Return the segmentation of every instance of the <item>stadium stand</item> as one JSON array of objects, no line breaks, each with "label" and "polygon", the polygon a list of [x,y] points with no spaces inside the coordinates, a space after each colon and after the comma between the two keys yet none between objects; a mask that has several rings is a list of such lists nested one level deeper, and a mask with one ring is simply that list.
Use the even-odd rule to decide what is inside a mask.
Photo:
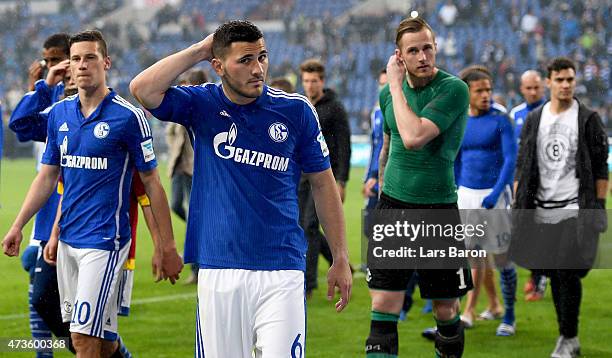
[{"label": "stadium stand", "polygon": [[[288,0],[186,0],[182,1],[140,0],[146,4],[153,4],[156,10],[152,21],[117,22],[117,16],[103,16],[133,3],[120,0],[88,2],[58,0],[57,13],[36,14],[36,1],[0,1],[0,70],[0,96],[8,112],[23,94],[27,77],[26,71],[44,37],[58,31],[72,32],[88,27],[99,27],[109,38],[113,67],[109,77],[111,85],[122,95],[129,97],[127,86],[132,77],[159,58],[189,45],[214,29],[219,22],[239,18],[252,20],[263,26],[271,57],[270,76],[286,76],[296,82],[298,64],[308,57],[321,57],[328,69],[327,85],[336,89],[350,114],[352,133],[364,133],[368,128],[370,109],[377,99],[376,75],[394,49],[393,38],[394,26],[408,13],[379,7],[374,13],[355,13],[350,10],[368,1]],[[456,15],[443,22],[440,11],[447,1],[428,2],[417,0],[412,2],[409,12],[416,9],[437,31],[439,66],[453,73],[472,63],[484,64],[492,70],[495,80],[495,92],[505,98],[508,109],[521,102],[518,87],[519,75],[528,68],[543,70],[547,59],[560,55],[569,56],[578,63],[579,88],[576,93],[601,114],[606,124],[612,115],[611,96],[610,56],[612,52],[610,8],[605,0],[563,2],[549,1],[489,0],[455,1]]]}]

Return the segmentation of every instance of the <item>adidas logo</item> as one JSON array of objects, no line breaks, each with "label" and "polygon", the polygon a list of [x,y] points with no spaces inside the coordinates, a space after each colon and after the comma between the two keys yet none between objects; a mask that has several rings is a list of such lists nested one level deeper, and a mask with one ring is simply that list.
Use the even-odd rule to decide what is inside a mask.
[{"label": "adidas logo", "polygon": [[65,132],[69,131],[69,129],[66,122],[65,122],[60,126],[59,131],[61,132]]},{"label": "adidas logo", "polygon": [[223,116],[230,118],[232,117],[224,110],[223,110],[219,113],[222,117]]}]

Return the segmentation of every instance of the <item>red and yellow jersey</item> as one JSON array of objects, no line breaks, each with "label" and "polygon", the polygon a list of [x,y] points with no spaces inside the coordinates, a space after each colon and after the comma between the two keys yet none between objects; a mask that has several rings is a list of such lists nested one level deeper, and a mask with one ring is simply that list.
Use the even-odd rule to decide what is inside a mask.
[{"label": "red and yellow jersey", "polygon": [[130,205],[129,212],[131,231],[131,237],[132,239],[127,261],[126,260],[125,269],[134,270],[135,266],[135,258],[136,242],[138,219],[138,203],[142,206],[150,206],[150,202],[148,197],[145,192],[144,185],[137,171],[134,169],[130,198]]}]

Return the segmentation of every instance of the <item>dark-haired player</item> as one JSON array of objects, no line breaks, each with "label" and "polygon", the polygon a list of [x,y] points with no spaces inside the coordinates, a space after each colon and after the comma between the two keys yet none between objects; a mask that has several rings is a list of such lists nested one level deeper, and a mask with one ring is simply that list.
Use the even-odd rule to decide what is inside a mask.
[{"label": "dark-haired player", "polygon": [[[332,298],[335,285],[341,289],[341,300],[335,305],[338,312],[348,303],[352,281],[345,238],[344,218],[339,193],[330,168],[329,153],[318,123],[316,111],[304,96],[289,93],[266,86],[264,82],[268,68],[268,53],[262,32],[247,21],[231,21],[222,25],[211,35],[188,48],[163,59],[141,73],[132,81],[130,88],[135,97],[159,119],[176,122],[186,126],[194,139],[194,181],[189,213],[184,260],[199,263],[196,357],[234,357],[251,358],[254,350],[257,357],[300,357],[304,355],[305,333],[304,269],[307,244],[298,222],[297,186],[302,172],[307,173],[319,211],[319,216],[329,242],[334,260],[328,274],[328,299]],[[209,61],[222,84],[170,87],[176,77],[201,61]]]}]

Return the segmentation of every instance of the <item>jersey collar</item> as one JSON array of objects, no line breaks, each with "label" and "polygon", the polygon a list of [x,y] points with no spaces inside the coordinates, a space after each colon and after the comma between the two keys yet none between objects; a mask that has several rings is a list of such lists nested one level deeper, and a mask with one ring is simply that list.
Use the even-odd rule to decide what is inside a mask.
[{"label": "jersey collar", "polygon": [[226,105],[231,109],[238,110],[247,110],[251,109],[252,110],[262,106],[267,100],[268,96],[267,92],[268,90],[268,86],[264,84],[262,94],[254,101],[248,104],[244,105],[239,105],[234,103],[227,97],[223,91],[222,84],[218,84],[217,87],[218,94],[221,99],[224,103]]},{"label": "jersey collar", "polygon": [[97,107],[95,111],[87,118],[84,117],[80,109],[81,105],[79,96],[77,96],[76,104],[75,109],[77,113],[77,119],[78,117],[80,122],[81,126],[85,124],[90,122],[95,121],[100,114],[102,110],[102,108],[106,106],[106,104],[111,102],[114,97],[116,96],[116,92],[111,88],[109,88],[110,91],[105,97],[102,101]]},{"label": "jersey collar", "polygon": [[538,107],[544,103],[545,103],[545,99],[544,98],[531,104],[529,104],[526,102],[525,101],[528,110],[530,111]]}]

